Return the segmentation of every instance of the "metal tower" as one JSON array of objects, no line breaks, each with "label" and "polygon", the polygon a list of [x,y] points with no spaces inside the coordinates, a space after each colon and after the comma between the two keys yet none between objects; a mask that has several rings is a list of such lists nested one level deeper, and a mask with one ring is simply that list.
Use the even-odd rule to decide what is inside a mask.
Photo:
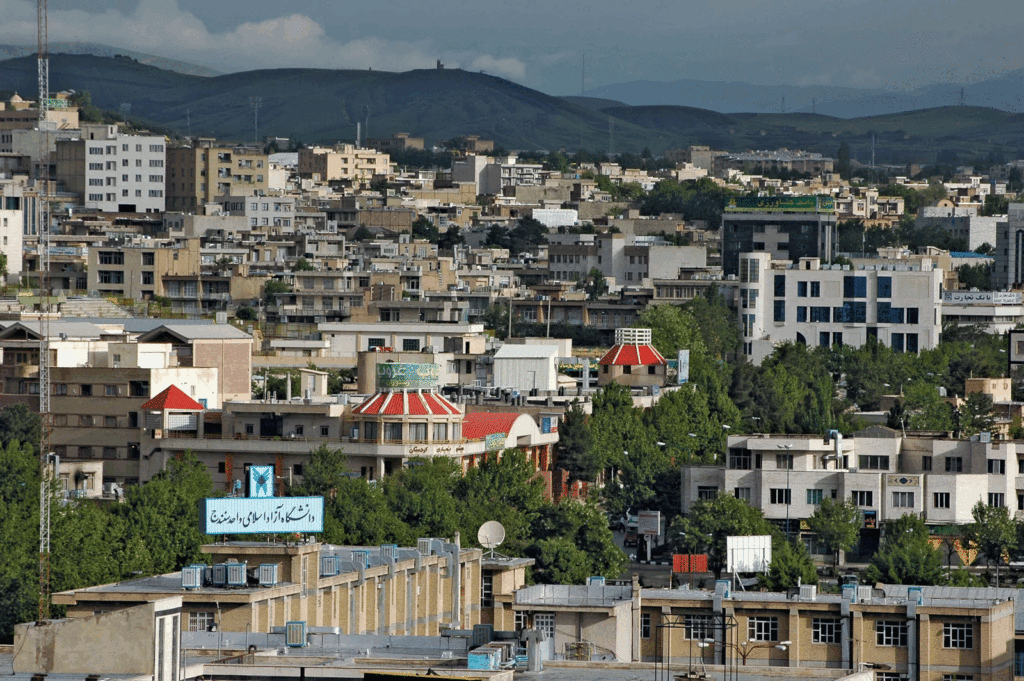
[{"label": "metal tower", "polygon": [[250,104],[254,114],[254,145],[259,148],[258,125],[258,112],[261,107],[262,103],[261,97],[257,96],[252,96],[250,99]]},{"label": "metal tower", "polygon": [[49,142],[47,114],[49,107],[48,18],[47,0],[37,0],[37,45],[38,99],[39,163],[36,204],[38,209],[37,238],[40,298],[39,386],[40,440],[39,458],[41,475],[40,496],[39,594],[39,620],[49,618],[50,602],[50,476],[48,466],[50,442],[50,391],[49,321],[50,213],[48,201],[49,179]]}]

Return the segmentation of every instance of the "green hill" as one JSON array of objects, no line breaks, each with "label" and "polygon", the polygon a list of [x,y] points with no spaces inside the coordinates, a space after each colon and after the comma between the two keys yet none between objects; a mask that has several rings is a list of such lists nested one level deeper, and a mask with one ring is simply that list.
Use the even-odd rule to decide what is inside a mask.
[{"label": "green hill", "polygon": [[[805,113],[776,114],[723,114],[705,109],[677,106],[604,106],[605,102],[553,97],[497,77],[458,70],[421,70],[399,73],[372,71],[297,69],[262,70],[207,77],[169,71],[127,59],[64,54],[51,56],[51,89],[89,90],[95,105],[109,110],[130,102],[132,116],[194,135],[213,136],[227,140],[251,140],[254,133],[250,97],[260,96],[259,134],[284,136],[307,143],[354,139],[357,121],[363,123],[363,137],[386,136],[403,130],[430,143],[475,133],[509,149],[583,149],[637,152],[646,146],[657,152],[698,143],[729,151],[786,147],[834,155],[841,141],[850,144],[855,159],[869,161],[873,139],[878,163],[931,162],[941,151],[945,158],[1024,157],[1024,116],[981,107],[946,107],[851,119]],[[29,57],[0,61],[0,90],[16,90],[30,97],[36,89],[36,61]]]}]

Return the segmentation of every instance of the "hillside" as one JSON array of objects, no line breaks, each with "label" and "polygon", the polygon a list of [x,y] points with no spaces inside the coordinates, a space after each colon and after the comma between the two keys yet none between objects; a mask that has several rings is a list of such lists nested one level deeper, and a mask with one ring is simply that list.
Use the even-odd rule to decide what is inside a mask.
[{"label": "hillside", "polygon": [[[94,43],[72,42],[51,42],[50,47],[51,55],[61,54],[76,55],[89,55],[112,58],[116,55],[124,55],[132,58],[144,64],[181,73],[206,77],[222,75],[218,72],[205,66],[146,53]],[[37,46],[4,44],[0,44],[0,59],[6,59],[27,56],[35,56]]]},{"label": "hillside", "polygon": [[[355,139],[357,121],[363,124],[363,137],[384,136],[401,131],[424,137],[428,144],[474,133],[512,150],[559,149],[634,152],[649,146],[656,153],[697,143],[731,151],[787,147],[834,155],[841,141],[850,144],[855,159],[869,162],[874,138],[877,163],[932,162],[940,152],[947,158],[999,157],[1024,158],[1024,115],[973,106],[942,107],[860,118],[845,118],[809,113],[722,113],[702,108],[678,106],[622,106],[613,101],[553,97],[493,76],[457,70],[419,70],[404,73],[300,69],[265,70],[206,77],[184,74],[128,60],[82,55],[54,55],[51,59],[51,88],[89,90],[96,105],[109,110],[130,102],[133,117],[193,135],[213,136],[227,140],[251,140],[254,133],[250,97],[260,96],[259,134],[283,136],[308,143]],[[20,58],[0,62],[0,90],[9,89],[31,96],[36,87],[35,59]]]}]

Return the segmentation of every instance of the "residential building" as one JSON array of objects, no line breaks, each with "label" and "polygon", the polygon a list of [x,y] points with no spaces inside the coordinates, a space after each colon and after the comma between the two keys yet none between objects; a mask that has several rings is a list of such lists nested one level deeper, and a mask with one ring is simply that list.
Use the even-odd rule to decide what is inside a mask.
[{"label": "residential building", "polygon": [[921,207],[915,223],[918,227],[937,227],[949,233],[953,238],[962,239],[967,250],[973,251],[985,244],[993,247],[997,242],[997,232],[1007,227],[1008,216],[978,216],[976,207],[966,208],[954,206]]},{"label": "residential building", "polygon": [[741,197],[729,199],[722,217],[722,267],[725,275],[739,275],[739,254],[763,251],[769,253],[773,259],[797,261],[802,258],[815,257],[829,263],[834,257],[837,240],[837,225],[833,198],[824,196],[804,196],[800,197]]},{"label": "residential building", "polygon": [[385,176],[391,173],[390,155],[371,149],[358,148],[349,144],[340,144],[329,148],[321,147],[303,148],[298,151],[298,173],[301,178],[306,178],[325,183],[341,181],[358,181],[367,182],[377,176]]},{"label": "residential building", "polygon": [[322,323],[317,326],[322,338],[330,342],[331,356],[350,359],[354,366],[358,352],[378,348],[388,348],[396,351],[415,352],[428,348],[440,349],[452,347],[459,348],[483,336],[484,324],[452,323],[403,323],[381,322],[377,323]]},{"label": "residential building", "polygon": [[638,236],[615,233],[597,234],[553,234],[549,235],[548,256],[549,279],[563,281],[573,281],[586,278],[595,269],[614,284],[621,286],[649,284],[651,279],[676,279],[682,269],[702,268],[706,266],[706,249],[702,246],[675,246],[657,236]]},{"label": "residential building", "polygon": [[995,246],[995,263],[992,273],[992,287],[997,290],[1007,290],[1020,288],[1024,283],[1024,203],[1010,203],[1008,210],[1007,223],[997,227]]},{"label": "residential building", "polygon": [[404,151],[411,150],[424,150],[424,138],[412,137],[409,133],[403,132],[398,133],[393,133],[390,138],[370,138],[365,141],[365,147],[382,152]]},{"label": "residential building", "polygon": [[79,197],[82,206],[106,212],[164,212],[165,206],[166,139],[161,135],[131,135],[120,132],[117,125],[83,124],[81,140],[59,140],[56,144],[56,177],[67,189]]},{"label": "residential building", "polygon": [[817,175],[834,172],[834,159],[825,157],[818,153],[808,152],[797,150],[779,149],[777,150],[762,150],[716,155],[713,160],[712,174],[718,177],[723,177],[726,170],[731,169],[748,172],[787,171]]},{"label": "residential building", "polygon": [[743,341],[743,353],[757,364],[770,355],[777,344],[793,341],[814,347],[850,345],[858,348],[872,338],[898,352],[919,352],[937,347],[942,327],[942,270],[932,267],[930,259],[922,258],[920,266],[884,264],[864,266],[823,265],[817,257],[802,258],[796,262],[774,262],[767,252],[739,254],[738,307]]},{"label": "residential building", "polygon": [[269,167],[267,155],[254,148],[218,144],[216,140],[208,138],[198,138],[190,147],[175,147],[168,149],[166,181],[167,210],[194,213],[200,212],[204,205],[215,202],[221,196],[251,196],[265,194],[268,190]]}]

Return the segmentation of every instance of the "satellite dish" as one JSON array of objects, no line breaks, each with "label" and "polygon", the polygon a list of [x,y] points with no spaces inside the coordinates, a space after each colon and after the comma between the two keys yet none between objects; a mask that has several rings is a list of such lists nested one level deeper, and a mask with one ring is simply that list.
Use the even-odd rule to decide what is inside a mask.
[{"label": "satellite dish", "polygon": [[499,546],[505,540],[505,530],[502,524],[495,520],[485,522],[479,529],[477,537],[480,544],[485,548],[492,550]]}]

